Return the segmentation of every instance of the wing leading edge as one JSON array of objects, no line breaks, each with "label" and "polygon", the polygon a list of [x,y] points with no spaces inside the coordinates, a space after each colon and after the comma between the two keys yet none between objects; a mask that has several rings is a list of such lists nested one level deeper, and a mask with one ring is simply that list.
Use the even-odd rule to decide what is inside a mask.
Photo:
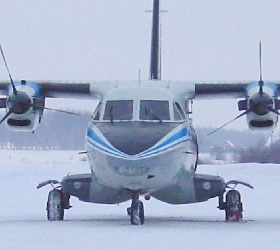
[{"label": "wing leading edge", "polygon": [[[226,82],[222,83],[210,82],[209,83],[203,82],[171,81],[165,81],[159,80],[155,81],[143,81],[140,85],[138,81],[99,81],[77,82],[42,81],[34,81],[40,88],[42,96],[51,98],[68,97],[78,97],[83,99],[94,98],[99,98],[111,89],[118,87],[132,87],[136,85],[141,86],[146,86],[164,88],[175,89],[188,99],[209,99],[232,98],[244,98],[246,87],[252,82]],[[0,94],[7,95],[10,82],[0,82]],[[279,92],[280,86],[280,82],[275,82]],[[188,86],[191,88],[186,88]]]},{"label": "wing leading edge", "polygon": [[[40,81],[25,81],[28,82],[32,82],[36,84],[40,89],[41,95],[45,97],[71,97],[78,96],[76,97],[82,96],[80,97],[86,98],[90,96],[90,83],[88,82],[79,82],[81,83],[76,82],[70,83],[72,82]],[[8,95],[8,91],[10,84],[10,82],[0,82],[0,94],[4,95]],[[19,82],[15,81],[15,83],[21,83],[22,81]]]},{"label": "wing leading edge", "polygon": [[196,83],[195,86],[195,98],[201,99],[230,98],[243,98],[244,96],[246,86],[251,82],[241,82],[243,83],[237,82],[239,83]]}]

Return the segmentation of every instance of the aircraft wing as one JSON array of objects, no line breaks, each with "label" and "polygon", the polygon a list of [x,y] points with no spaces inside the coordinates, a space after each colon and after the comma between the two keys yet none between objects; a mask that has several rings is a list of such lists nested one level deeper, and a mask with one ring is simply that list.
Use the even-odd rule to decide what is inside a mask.
[{"label": "aircraft wing", "polygon": [[[245,92],[245,87],[249,85],[253,81],[233,82],[194,82],[172,81],[144,81],[140,83],[147,86],[160,87],[172,86],[173,88],[184,92],[186,89],[189,94],[186,99],[210,99],[233,98],[244,98]],[[109,90],[117,86],[125,85],[128,86],[139,85],[138,81],[101,81],[79,82],[44,81],[31,81],[38,85],[42,96],[54,98],[57,97],[80,97],[84,99],[91,98],[97,98],[97,99]],[[7,90],[10,83],[9,81],[0,81],[0,94],[7,95]],[[280,84],[279,82],[275,85],[280,89]]]},{"label": "aircraft wing", "polygon": [[46,97],[53,97],[74,96],[82,96],[87,97],[85,96],[90,96],[90,83],[82,82],[78,83],[74,82],[73,83],[65,82],[37,82],[38,85],[41,89],[42,95]]},{"label": "aircraft wing", "polygon": [[[49,81],[31,81],[35,83],[39,86],[41,93],[41,95],[45,97],[77,97],[82,96],[86,98],[86,96],[90,97],[90,83],[88,82],[69,82]],[[11,85],[9,81],[5,82],[0,82],[0,94],[5,95],[7,95],[8,90],[8,86]]]},{"label": "aircraft wing", "polygon": [[198,99],[205,99],[226,98],[243,98],[245,93],[245,87],[251,82],[247,81],[249,82],[240,82],[212,83],[195,83],[195,98]]}]

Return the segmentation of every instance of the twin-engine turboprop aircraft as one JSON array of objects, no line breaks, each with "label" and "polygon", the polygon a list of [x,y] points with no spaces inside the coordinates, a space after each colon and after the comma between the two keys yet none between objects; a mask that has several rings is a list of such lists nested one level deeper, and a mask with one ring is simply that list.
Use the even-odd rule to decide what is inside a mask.
[{"label": "twin-engine turboprop aircraft", "polygon": [[79,96],[83,98],[99,99],[99,103],[86,130],[86,148],[85,153],[88,157],[91,174],[67,175],[61,182],[54,180],[50,180],[40,183],[39,188],[51,183],[54,188],[49,194],[47,205],[48,220],[64,220],[64,210],[70,208],[70,197],[74,196],[85,202],[108,204],[116,204],[127,201],[132,200],[131,206],[127,210],[132,224],[144,224],[144,208],[139,196],[144,196],[147,201],[152,197],[170,204],[186,204],[206,201],[211,198],[218,197],[220,209],[226,211],[226,220],[238,221],[242,219],[242,205],[240,195],[234,188],[227,193],[224,200],[225,191],[231,185],[235,186],[239,183],[251,188],[249,184],[233,180],[226,183],[221,177],[201,174],[196,173],[198,153],[198,145],[196,135],[189,116],[189,102],[199,98],[212,97],[245,98],[238,103],[239,110],[244,111],[236,119],[246,114],[249,128],[256,130],[273,130],[277,124],[280,106],[278,98],[278,83],[267,83],[263,81],[260,73],[260,80],[256,82],[216,83],[205,83],[161,80],[160,71],[160,35],[159,26],[160,4],[159,0],[153,0],[153,11],[151,61],[150,80],[142,81],[104,81],[81,83],[35,82],[23,80],[18,82],[14,82],[9,71],[2,48],[1,53],[10,77],[10,82],[0,82],[0,91],[7,97],[0,99],[0,107],[6,109],[6,114],[1,121],[6,123],[9,129],[19,131],[34,131],[40,123],[45,108],[45,98],[52,97]]}]

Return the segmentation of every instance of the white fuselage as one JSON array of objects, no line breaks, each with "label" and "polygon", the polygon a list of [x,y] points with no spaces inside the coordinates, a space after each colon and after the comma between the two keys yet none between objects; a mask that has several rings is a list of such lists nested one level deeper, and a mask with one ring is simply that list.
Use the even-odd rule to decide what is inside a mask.
[{"label": "white fuselage", "polygon": [[185,101],[179,100],[175,100],[173,95],[168,90],[149,87],[137,87],[127,88],[117,88],[110,91],[103,98],[93,116],[93,120],[89,124],[86,137],[86,149],[92,173],[94,174],[98,182],[104,185],[118,189],[137,190],[141,190],[142,194],[148,193],[177,184],[180,178],[181,172],[190,177],[190,182],[195,172],[197,157],[197,143],[194,131],[186,114],[187,109]]},{"label": "white fuselage", "polygon": [[[89,132],[98,130],[97,126],[93,123],[88,129],[87,140],[87,150],[92,171],[95,175],[100,183],[118,189],[141,190],[145,193],[175,184],[178,180],[178,173],[183,170],[188,171],[191,177],[194,172],[197,154],[195,141],[190,131],[191,127],[186,123],[179,124],[170,132],[166,135],[157,143],[144,151],[134,155],[123,154],[109,143],[105,136],[102,138],[104,143],[98,143],[98,139]],[[123,140],[131,141],[135,138],[123,138]],[[141,137],[137,137],[138,143],[141,144]],[[125,124],[134,126],[133,121],[132,124]],[[143,133],[142,138],[146,135]],[[103,147],[100,145],[108,145]],[[179,136],[177,138],[171,138]]]}]

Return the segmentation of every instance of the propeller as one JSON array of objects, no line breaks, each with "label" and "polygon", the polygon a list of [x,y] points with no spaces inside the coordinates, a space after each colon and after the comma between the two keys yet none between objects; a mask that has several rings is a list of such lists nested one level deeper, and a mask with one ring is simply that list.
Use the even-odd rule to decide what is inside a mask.
[{"label": "propeller", "polygon": [[262,71],[262,44],[260,40],[259,45],[259,72],[260,72],[258,84],[259,86],[259,91],[251,96],[249,100],[250,101],[244,100],[240,102],[246,102],[246,104],[245,108],[240,109],[246,111],[244,112],[228,122],[214,130],[208,134],[206,135],[208,136],[218,131],[226,126],[232,122],[251,112],[259,116],[263,116],[269,113],[270,112],[272,112],[280,116],[280,114],[278,110],[273,107],[273,100],[271,96],[263,91],[264,81],[263,82]]},{"label": "propeller", "polygon": [[26,113],[30,108],[40,109],[43,110],[45,109],[60,112],[69,114],[74,115],[80,115],[78,114],[73,112],[62,110],[55,109],[44,107],[44,105],[34,104],[34,100],[40,100],[35,98],[32,99],[28,94],[23,91],[18,91],[16,88],[9,69],[1,44],[0,45],[0,49],[2,57],[3,60],[11,82],[13,93],[9,95],[6,102],[6,106],[8,110],[4,117],[0,120],[0,124],[4,122],[11,114],[16,114],[18,115]]}]

